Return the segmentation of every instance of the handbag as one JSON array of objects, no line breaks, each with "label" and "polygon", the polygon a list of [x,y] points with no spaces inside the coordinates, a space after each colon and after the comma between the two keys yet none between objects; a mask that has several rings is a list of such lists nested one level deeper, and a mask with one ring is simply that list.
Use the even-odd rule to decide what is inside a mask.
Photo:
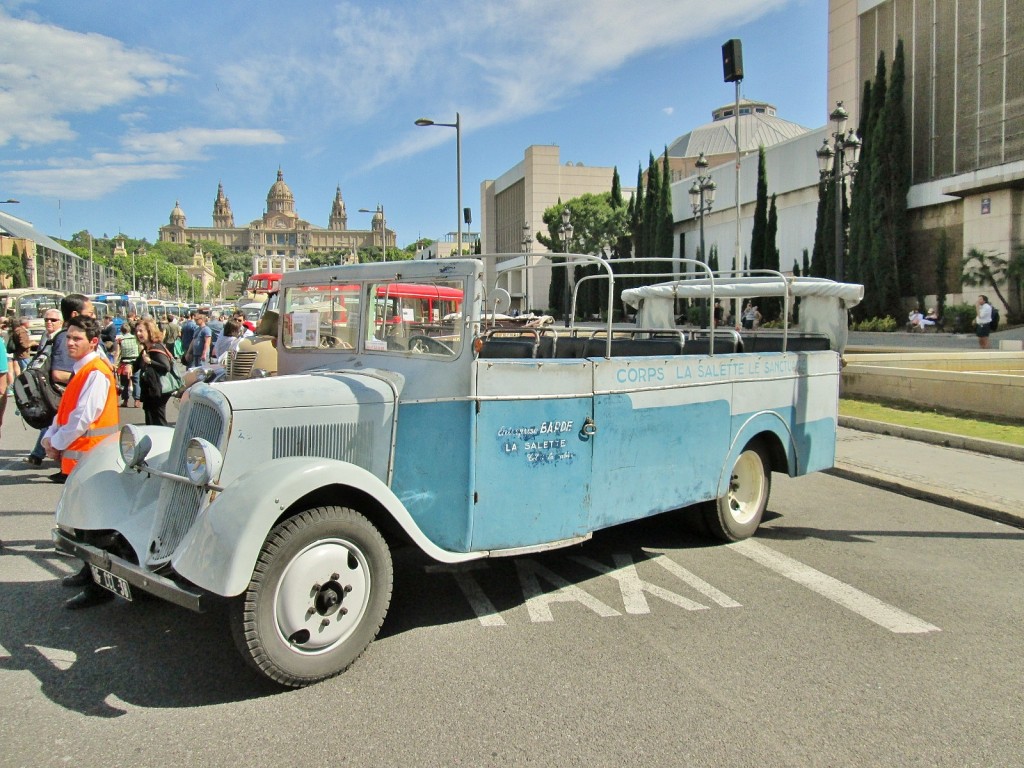
[{"label": "handbag", "polygon": [[184,386],[184,381],[181,375],[177,372],[174,360],[168,352],[163,348],[154,346],[147,351],[151,354],[156,352],[169,358],[170,362],[170,366],[169,370],[159,376],[160,390],[162,395],[172,394],[180,389]]}]

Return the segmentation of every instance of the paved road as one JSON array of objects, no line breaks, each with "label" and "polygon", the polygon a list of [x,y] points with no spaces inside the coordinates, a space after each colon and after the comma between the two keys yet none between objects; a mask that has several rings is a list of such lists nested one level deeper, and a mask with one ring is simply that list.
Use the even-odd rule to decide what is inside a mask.
[{"label": "paved road", "polygon": [[302,691],[280,692],[251,676],[226,635],[222,610],[199,616],[154,601],[67,613],[57,578],[74,566],[49,548],[48,533],[59,489],[16,462],[7,429],[0,445],[0,539],[0,721],[4,725],[0,766],[335,765],[605,765],[853,766],[897,764],[1019,766],[1024,758],[1021,739],[1024,584],[1020,530],[834,477],[776,478],[768,521],[755,541],[715,547],[680,527],[678,513],[604,532],[586,545],[537,556],[445,570],[408,551],[397,556],[395,596],[381,636],[343,676]]}]

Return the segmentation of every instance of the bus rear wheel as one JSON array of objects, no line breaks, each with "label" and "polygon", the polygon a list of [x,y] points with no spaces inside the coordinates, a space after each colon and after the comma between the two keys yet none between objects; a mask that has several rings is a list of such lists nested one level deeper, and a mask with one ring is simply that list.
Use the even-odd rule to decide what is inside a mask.
[{"label": "bus rear wheel", "polygon": [[743,540],[754,535],[761,521],[769,499],[771,484],[770,463],[763,448],[755,443],[749,443],[737,457],[730,473],[728,489],[724,495],[704,506],[704,522],[712,536],[721,540],[731,542]]}]

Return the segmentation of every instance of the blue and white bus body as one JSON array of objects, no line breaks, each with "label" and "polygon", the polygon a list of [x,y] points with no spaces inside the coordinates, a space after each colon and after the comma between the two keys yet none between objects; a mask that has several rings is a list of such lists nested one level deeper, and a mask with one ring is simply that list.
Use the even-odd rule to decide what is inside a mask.
[{"label": "blue and white bus body", "polygon": [[[357,658],[381,626],[393,589],[391,546],[409,542],[437,561],[448,564],[569,545],[616,524],[688,506],[719,539],[736,540],[753,535],[767,506],[771,471],[797,476],[833,466],[845,309],[860,299],[862,287],[784,278],[674,281],[622,293],[638,310],[635,326],[567,329],[494,326],[495,306],[485,302],[484,263],[467,259],[365,264],[286,273],[281,283],[278,376],[196,385],[184,395],[175,427],[125,425],[118,440],[101,442],[80,461],[68,479],[56,510],[55,547],[86,562],[96,584],[125,598],[140,590],[197,611],[212,597],[228,599],[232,634],[247,662],[282,685],[301,686],[340,673]],[[802,323],[814,334],[753,334],[670,327],[673,303],[679,296],[708,299],[731,290],[734,297],[780,295],[786,305],[800,294]],[[461,293],[461,311],[441,317],[389,316],[377,290],[403,281]]]}]

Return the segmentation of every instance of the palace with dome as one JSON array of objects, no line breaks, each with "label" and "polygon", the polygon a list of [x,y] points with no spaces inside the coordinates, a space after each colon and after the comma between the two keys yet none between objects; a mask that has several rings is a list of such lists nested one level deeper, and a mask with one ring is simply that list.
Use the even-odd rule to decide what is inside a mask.
[{"label": "palace with dome", "polygon": [[394,231],[388,230],[381,210],[373,214],[370,230],[348,230],[348,218],[339,185],[333,200],[327,228],[318,227],[298,217],[292,192],[279,169],[276,180],[268,192],[266,210],[262,217],[252,221],[246,226],[236,227],[230,204],[224,192],[223,185],[219,184],[213,207],[211,227],[188,227],[184,211],[177,200],[169,218],[169,224],[159,228],[158,241],[187,244],[210,240],[237,252],[251,254],[253,273],[294,271],[312,253],[343,252],[353,261],[360,249],[367,247],[381,248],[382,243],[388,248],[395,247],[396,239]]}]

